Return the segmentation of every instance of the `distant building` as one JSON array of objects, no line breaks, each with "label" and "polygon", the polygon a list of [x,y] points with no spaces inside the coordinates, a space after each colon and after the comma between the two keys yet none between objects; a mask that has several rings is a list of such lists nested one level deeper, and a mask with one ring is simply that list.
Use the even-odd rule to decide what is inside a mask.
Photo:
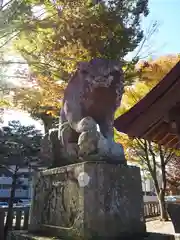
[{"label": "distant building", "polygon": [[143,175],[142,177],[143,174],[141,174],[142,178],[142,188],[144,195],[154,195],[155,193],[155,191],[153,181],[151,178],[143,179]]},{"label": "distant building", "polygon": [[[32,170],[31,170],[27,168],[20,168],[18,172],[18,177],[16,185],[15,196],[15,200],[24,199],[30,199],[31,197],[31,190],[32,182],[31,180]],[[10,166],[9,168],[4,167],[0,167],[0,201],[8,200],[10,196],[12,180],[14,166]]]},{"label": "distant building", "polygon": [[[136,166],[140,168],[141,177],[142,185],[143,194],[146,196],[152,196],[156,195],[155,189],[154,185],[153,180],[149,175],[148,172],[146,172],[138,163],[134,163],[130,162],[127,164],[130,165]],[[162,181],[160,172],[157,172],[157,179],[160,185]]]}]

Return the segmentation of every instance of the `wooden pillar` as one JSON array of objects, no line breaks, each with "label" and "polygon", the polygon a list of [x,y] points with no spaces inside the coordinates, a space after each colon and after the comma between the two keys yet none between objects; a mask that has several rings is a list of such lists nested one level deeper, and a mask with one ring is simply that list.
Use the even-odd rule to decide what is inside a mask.
[{"label": "wooden pillar", "polygon": [[170,123],[170,127],[172,132],[173,133],[177,134],[180,139],[180,104],[178,104],[173,107],[171,109],[168,113],[168,122]]}]

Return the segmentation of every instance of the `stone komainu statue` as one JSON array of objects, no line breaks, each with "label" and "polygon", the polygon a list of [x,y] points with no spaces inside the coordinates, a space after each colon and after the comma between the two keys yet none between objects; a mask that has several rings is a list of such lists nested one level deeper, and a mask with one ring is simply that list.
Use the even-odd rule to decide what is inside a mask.
[{"label": "stone komainu statue", "polygon": [[[121,145],[114,142],[114,134],[113,130],[114,114],[117,108],[120,104],[123,92],[123,72],[119,62],[102,59],[94,59],[89,62],[80,62],[76,72],[69,82],[64,94],[63,104],[60,113],[59,138],[65,154],[69,158],[79,159],[82,157],[85,161],[87,156],[95,156],[96,160],[105,159],[114,159],[125,162],[123,149]],[[100,127],[98,132],[97,125]]]}]

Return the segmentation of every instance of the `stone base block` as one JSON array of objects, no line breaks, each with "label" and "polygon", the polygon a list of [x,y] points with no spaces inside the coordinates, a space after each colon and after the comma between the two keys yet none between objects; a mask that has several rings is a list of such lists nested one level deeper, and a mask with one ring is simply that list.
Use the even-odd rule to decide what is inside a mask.
[{"label": "stone base block", "polygon": [[[180,240],[180,236],[176,235],[165,234],[155,233],[147,233],[137,236],[133,235],[133,236],[126,238],[118,238],[118,240],[154,240]],[[60,240],[60,238],[55,238],[42,236],[33,234],[26,231],[13,231],[9,233],[7,240],[53,240]],[[112,240],[112,238],[104,239],[102,240]]]},{"label": "stone base block", "polygon": [[[7,240],[52,240],[52,238],[53,237],[39,236],[41,235],[32,234],[27,231],[12,231],[8,233],[8,235]],[[55,238],[53,239],[54,240],[55,240]]]},{"label": "stone base block", "polygon": [[180,203],[168,203],[167,205],[167,209],[173,225],[174,227],[175,233],[179,233],[180,235]]},{"label": "stone base block", "polygon": [[94,237],[120,237],[135,234],[144,233],[146,229],[144,219],[143,198],[140,173],[140,168],[100,162],[82,162],[84,163],[75,164],[63,167],[47,170],[37,173],[34,178],[34,192],[33,203],[31,209],[29,231],[36,233],[38,232],[60,237],[68,237],[88,239]]}]

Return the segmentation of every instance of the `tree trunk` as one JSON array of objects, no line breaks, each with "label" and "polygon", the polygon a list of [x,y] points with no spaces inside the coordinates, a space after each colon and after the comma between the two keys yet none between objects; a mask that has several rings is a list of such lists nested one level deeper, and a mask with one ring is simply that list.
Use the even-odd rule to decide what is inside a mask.
[{"label": "tree trunk", "polygon": [[160,208],[160,220],[163,221],[168,221],[168,214],[165,201],[165,191],[162,189],[160,189],[160,191],[158,195],[159,204]]},{"label": "tree trunk", "polygon": [[13,217],[13,206],[15,194],[16,187],[17,175],[18,170],[18,166],[16,166],[12,179],[11,191],[9,201],[8,211],[7,215],[6,222],[4,230],[4,238],[6,239],[8,231],[12,229]]},{"label": "tree trunk", "polygon": [[164,155],[165,155],[164,153],[161,145],[159,145],[158,148],[159,148],[161,168],[162,178],[162,187],[160,188],[159,195],[159,202],[160,206],[161,220],[164,221],[168,221],[168,216],[165,200],[165,194],[167,186],[166,169],[166,167]]},{"label": "tree trunk", "polygon": [[42,122],[43,122],[45,134],[48,134],[50,129],[53,128],[54,123],[56,122],[54,118],[49,117],[51,116],[44,115],[46,116],[41,117]]},{"label": "tree trunk", "polygon": [[156,192],[156,194],[158,198],[160,210],[160,220],[165,221],[169,220],[168,219],[168,215],[166,207],[165,198],[165,189],[160,188],[159,185],[158,180],[157,182],[157,177],[156,175],[152,173],[152,175],[151,173],[153,179]]}]

